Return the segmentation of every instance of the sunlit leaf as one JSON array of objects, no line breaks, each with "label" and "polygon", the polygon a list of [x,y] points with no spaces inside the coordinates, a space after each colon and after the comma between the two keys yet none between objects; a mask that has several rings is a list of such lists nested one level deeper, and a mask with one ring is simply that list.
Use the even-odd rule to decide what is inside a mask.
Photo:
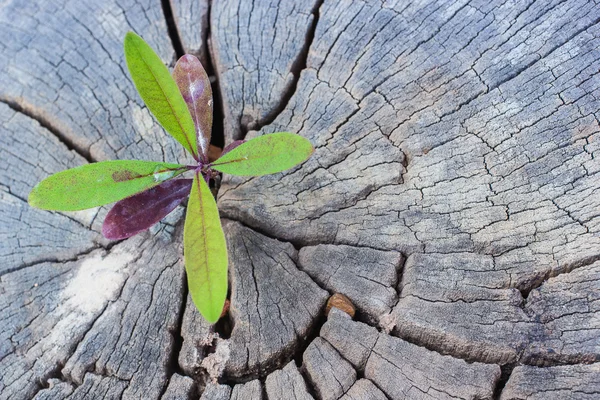
[{"label": "sunlit leaf", "polygon": [[213,323],[219,319],[227,295],[227,267],[228,263],[226,243],[215,200],[205,181],[200,174],[196,173],[191,189],[184,229],[184,255],[189,291],[193,301],[199,311],[208,322]]},{"label": "sunlit leaf", "polygon": [[102,231],[103,235],[108,239],[115,240],[125,239],[149,228],[167,215],[172,211],[189,195],[192,183],[192,179],[174,179],[165,182],[159,185],[124,199],[116,203],[106,216],[103,224]]},{"label": "sunlit leaf", "polygon": [[141,97],[148,108],[164,128],[168,132],[192,154],[198,160],[195,127],[191,115],[175,81],[160,58],[144,40],[133,32],[128,32],[125,37],[124,46],[126,62],[134,83]]},{"label": "sunlit leaf", "polygon": [[244,176],[257,176],[275,173],[291,168],[305,161],[312,153],[314,149],[308,140],[296,134],[285,132],[262,135],[239,145],[221,157],[212,164],[213,169],[228,174]]},{"label": "sunlit leaf", "polygon": [[212,91],[209,78],[205,70],[199,60],[193,55],[186,54],[179,59],[176,64],[173,72],[173,76],[186,103],[194,122],[199,152],[204,162],[208,162],[208,156],[211,134],[213,114],[213,102]]},{"label": "sunlit leaf", "polygon": [[89,164],[57,173],[45,179],[34,187],[29,196],[29,204],[34,207],[49,210],[72,211],[81,210],[111,203],[125,198],[157,185],[189,169],[182,165],[145,161],[119,160],[117,161],[107,161]]}]

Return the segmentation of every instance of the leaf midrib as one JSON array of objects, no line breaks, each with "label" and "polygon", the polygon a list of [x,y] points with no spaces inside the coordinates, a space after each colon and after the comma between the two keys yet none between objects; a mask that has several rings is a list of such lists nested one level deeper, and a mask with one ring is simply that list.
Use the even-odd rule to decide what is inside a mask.
[{"label": "leaf midrib", "polygon": [[199,197],[199,204],[200,212],[202,223],[203,236],[204,248],[204,264],[205,274],[207,281],[208,293],[209,301],[212,306],[213,300],[212,288],[210,282],[208,270],[208,256],[207,229],[205,216],[204,211],[203,195],[202,192],[200,179],[205,179],[196,171],[196,179]]},{"label": "leaf midrib", "polygon": [[144,56],[137,46],[135,48],[137,52],[150,74],[157,84],[161,90],[176,120],[190,149],[192,153],[193,158],[197,161],[199,156],[194,151],[194,149],[191,144],[187,134],[181,123],[181,122],[173,106],[169,97],[166,93],[160,81],[156,77],[149,65]]}]

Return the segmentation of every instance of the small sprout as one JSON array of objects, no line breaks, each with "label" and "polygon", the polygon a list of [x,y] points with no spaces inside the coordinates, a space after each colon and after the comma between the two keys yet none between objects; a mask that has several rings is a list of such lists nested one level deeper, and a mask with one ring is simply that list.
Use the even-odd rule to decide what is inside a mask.
[{"label": "small sprout", "polygon": [[[172,76],[159,57],[144,40],[130,31],[124,41],[126,62],[133,81],[145,104],[165,130],[175,138],[196,160],[197,165],[190,166],[158,162],[122,160],[98,162],[60,172],[45,179],[33,188],[28,199],[31,206],[46,210],[75,211],[116,202],[105,218],[102,230],[104,236],[111,240],[125,239],[149,228],[175,209],[189,195],[184,231],[184,257],[189,289],[194,304],[207,321],[214,324],[229,307],[226,303],[228,258],[226,244],[215,199],[207,183],[210,178],[222,173],[243,176],[258,176],[280,172],[293,167],[307,160],[314,150],[309,141],[294,133],[282,132],[264,135],[247,141],[236,141],[226,146],[220,154],[210,147],[213,113],[213,100],[209,77],[198,59],[191,55],[185,55],[178,60]],[[194,171],[193,179],[172,179],[188,171]]]}]

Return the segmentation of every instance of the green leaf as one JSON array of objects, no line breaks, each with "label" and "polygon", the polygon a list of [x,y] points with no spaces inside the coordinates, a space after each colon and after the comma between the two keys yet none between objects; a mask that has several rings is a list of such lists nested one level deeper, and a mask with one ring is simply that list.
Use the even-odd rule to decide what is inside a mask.
[{"label": "green leaf", "polygon": [[119,160],[117,161],[107,161],[89,164],[64,171],[52,175],[36,185],[30,193],[28,201],[31,206],[47,210],[76,211],[103,205],[117,201],[157,185],[188,170],[184,165],[144,161]]},{"label": "green leaf", "polygon": [[214,197],[204,179],[200,174],[196,173],[193,183],[188,204],[184,232],[184,255],[189,291],[193,301],[199,311],[208,322],[215,323],[221,315],[227,292],[227,270],[228,264],[226,243]]},{"label": "green leaf", "polygon": [[128,68],[138,92],[148,108],[163,127],[169,133],[191,153],[197,161],[198,157],[195,128],[191,115],[175,81],[159,57],[141,37],[132,32],[128,32],[125,37],[124,44],[125,55]]},{"label": "green leaf", "polygon": [[249,140],[230,151],[212,164],[212,169],[225,173],[242,176],[259,176],[283,171],[304,162],[313,153],[314,149],[308,140],[296,134],[285,132],[268,134]]}]

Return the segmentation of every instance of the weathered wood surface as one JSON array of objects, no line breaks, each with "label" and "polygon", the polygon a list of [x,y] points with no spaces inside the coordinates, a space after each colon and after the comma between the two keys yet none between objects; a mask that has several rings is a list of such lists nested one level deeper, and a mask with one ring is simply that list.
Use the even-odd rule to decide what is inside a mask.
[{"label": "weathered wood surface", "polygon": [[[91,2],[7,0],[0,9],[0,322],[0,399],[341,399],[592,399],[600,396],[600,185],[598,157],[600,125],[600,5],[584,0],[514,2],[482,1],[236,1],[144,0]],[[217,326],[207,326],[187,297],[181,251],[183,206],[148,233],[117,243],[104,240],[99,231],[106,208],[74,213],[53,213],[30,209],[25,202],[32,185],[51,173],[89,162],[116,158],[185,161],[183,150],[158,126],[135,92],[123,62],[122,39],[128,30],[136,30],[171,67],[180,47],[201,57],[210,66],[222,104],[225,140],[282,130],[297,132],[312,141],[317,151],[303,166],[281,174],[251,179],[224,177],[218,196],[230,253],[231,309]],[[335,308],[326,319],[323,312],[329,294],[345,293],[358,309],[355,321]]]}]

